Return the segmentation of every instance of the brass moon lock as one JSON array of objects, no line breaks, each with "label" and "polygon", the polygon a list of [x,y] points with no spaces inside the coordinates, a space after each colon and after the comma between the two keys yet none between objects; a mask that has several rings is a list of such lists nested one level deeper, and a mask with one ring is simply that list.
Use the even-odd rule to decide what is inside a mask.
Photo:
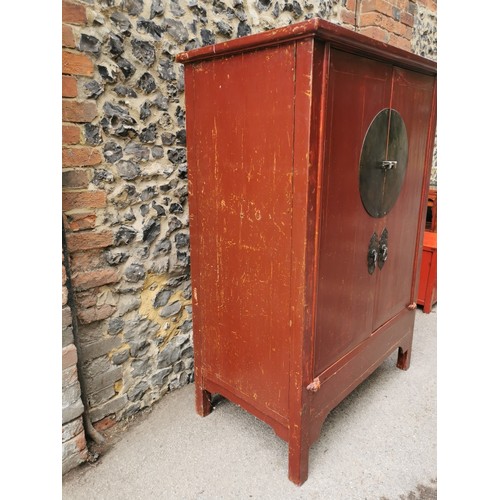
[{"label": "brass moon lock", "polygon": [[362,148],[359,169],[359,187],[362,203],[367,212],[373,217],[380,218],[385,216],[392,208],[396,202],[402,187],[406,171],[408,156],[408,138],[405,124],[401,116],[396,110],[386,108],[379,112],[372,121],[365,135]]}]

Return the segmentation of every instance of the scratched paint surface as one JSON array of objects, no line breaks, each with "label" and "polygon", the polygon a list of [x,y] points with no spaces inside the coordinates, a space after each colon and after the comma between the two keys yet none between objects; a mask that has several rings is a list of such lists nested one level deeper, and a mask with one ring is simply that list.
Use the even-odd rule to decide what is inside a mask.
[{"label": "scratched paint surface", "polygon": [[[374,230],[372,217],[365,211],[359,193],[359,156],[365,133],[374,116],[389,104],[391,66],[363,58],[354,58],[345,52],[333,51],[331,55],[331,83],[328,96],[327,137],[324,178],[324,190],[322,204],[318,279],[317,324],[314,353],[316,376],[371,334],[372,315],[376,278],[367,271],[367,255],[369,243]],[[338,96],[349,95],[349,100]]]},{"label": "scratched paint surface", "polygon": [[408,161],[404,184],[395,206],[379,223],[379,235],[385,226],[389,231],[389,239],[390,257],[387,261],[388,266],[383,268],[384,272],[378,273],[377,293],[375,304],[373,329],[378,327],[416,298],[410,298],[412,282],[414,256],[419,218],[420,193],[423,187],[425,159],[427,135],[432,106],[432,97],[435,78],[399,68],[395,68],[392,107],[398,111],[404,120],[407,130],[409,139]]},{"label": "scratched paint surface", "polygon": [[[346,53],[333,51],[331,61],[332,82],[329,107],[336,121],[329,120],[327,127],[328,142],[325,169],[325,191],[322,205],[317,312],[318,316],[315,343],[315,375],[319,374],[368,337],[379,327],[406,308],[410,300],[419,215],[420,194],[423,187],[427,129],[431,113],[433,82],[432,77],[362,58],[354,59]],[[366,129],[380,110],[392,107],[403,116],[409,139],[409,153],[406,174],[401,192],[393,208],[384,218],[373,218],[364,209],[359,193],[359,156]],[[388,258],[382,270],[377,269],[371,276],[367,270],[367,256],[370,239],[375,231],[379,238],[386,227],[388,231]],[[344,95],[350,91],[352,97],[347,101],[333,96]]]},{"label": "scratched paint surface", "polygon": [[188,114],[187,130],[189,171],[190,199],[194,208],[191,213],[192,269],[195,340],[201,347],[203,376],[228,385],[241,397],[265,413],[286,416],[288,408],[289,322],[282,319],[289,317],[290,297],[290,252],[291,240],[294,97],[294,43],[282,48],[275,47],[250,53],[195,64],[186,91],[194,105]]}]

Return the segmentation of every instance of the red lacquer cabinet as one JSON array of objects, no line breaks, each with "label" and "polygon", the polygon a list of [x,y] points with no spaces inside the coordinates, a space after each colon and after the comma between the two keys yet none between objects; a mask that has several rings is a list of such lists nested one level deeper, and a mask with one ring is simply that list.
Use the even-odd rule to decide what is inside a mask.
[{"label": "red lacquer cabinet", "polygon": [[221,394],[269,424],[289,445],[289,478],[299,485],[307,479],[309,447],[318,437],[327,414],[397,348],[399,369],[409,368],[413,329],[435,123],[435,63],[375,41],[317,18],[306,22],[179,54],[176,59],[185,64],[185,75],[195,363],[196,407],[200,415],[210,414],[213,394]]}]

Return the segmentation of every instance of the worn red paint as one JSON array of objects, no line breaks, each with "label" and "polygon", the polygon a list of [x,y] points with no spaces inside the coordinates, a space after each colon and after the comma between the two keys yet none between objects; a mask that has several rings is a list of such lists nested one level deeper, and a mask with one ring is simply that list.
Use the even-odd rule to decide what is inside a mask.
[{"label": "worn red paint", "polygon": [[437,302],[437,232],[425,231],[423,243],[423,249],[419,285],[417,303],[423,306],[423,311],[426,313],[430,313],[434,304]]},{"label": "worn red paint", "polygon": [[[408,369],[415,312],[407,307],[415,301],[435,123],[435,63],[317,19],[181,54],[176,59],[185,63],[195,358],[196,406],[201,416],[211,412],[211,394],[220,393],[268,423],[289,445],[289,478],[299,485],[308,478],[308,452],[329,412],[394,350],[399,348],[398,368]],[[401,194],[393,209],[382,219],[371,218],[363,208],[358,191],[358,163],[363,136],[374,115],[386,107],[396,108],[406,122],[410,142],[407,172]],[[383,269],[369,276],[366,266],[366,254],[371,234],[376,230],[380,234],[385,226],[390,233],[390,256]]]}]

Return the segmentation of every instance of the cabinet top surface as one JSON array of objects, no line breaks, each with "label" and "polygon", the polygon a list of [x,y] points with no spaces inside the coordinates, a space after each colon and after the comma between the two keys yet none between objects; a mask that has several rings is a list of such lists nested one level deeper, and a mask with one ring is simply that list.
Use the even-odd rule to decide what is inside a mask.
[{"label": "cabinet top surface", "polygon": [[425,73],[434,75],[438,72],[436,62],[373,39],[319,18],[315,18],[306,21],[279,28],[250,35],[217,44],[202,47],[180,53],[176,57],[176,61],[185,64],[235,54],[301,39],[314,38],[328,42],[334,47],[345,51],[380,60]]}]

